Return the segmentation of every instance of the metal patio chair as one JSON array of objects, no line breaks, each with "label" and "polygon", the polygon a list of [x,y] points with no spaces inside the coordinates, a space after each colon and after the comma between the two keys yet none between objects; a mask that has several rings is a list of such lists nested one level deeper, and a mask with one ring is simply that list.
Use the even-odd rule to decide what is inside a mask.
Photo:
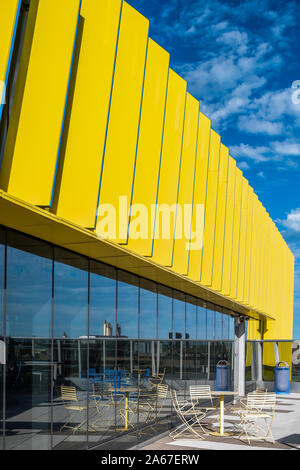
[{"label": "metal patio chair", "polygon": [[[150,397],[146,398],[145,404],[149,405],[148,406],[148,413],[145,421],[147,424],[152,422],[157,421],[161,413],[167,398],[169,389],[169,385],[161,384],[157,386],[155,391],[151,393]],[[143,404],[143,400],[141,403]]]},{"label": "metal patio chair", "polygon": [[178,399],[176,390],[171,389],[171,395],[172,403],[179,419],[182,423],[174,429],[169,435],[173,440],[183,436],[185,433],[189,433],[189,437],[196,437],[204,440],[203,434],[206,434],[206,431],[202,428],[201,422],[207,414],[200,410],[195,409],[192,403],[186,400],[180,401]]},{"label": "metal patio chair", "polygon": [[96,409],[97,415],[96,419],[93,420],[91,424],[94,428],[99,428],[98,423],[106,428],[110,426],[115,423],[115,412],[118,405],[124,406],[124,395],[116,395],[113,390],[111,384],[106,382],[94,382],[93,385],[93,392],[91,397],[94,401],[94,406]]},{"label": "metal patio chair", "polygon": [[[73,433],[81,429],[84,425],[88,423],[88,419],[87,412],[88,406],[79,400],[77,394],[77,389],[73,386],[61,386],[61,399],[64,405],[67,415],[67,419],[63,426],[61,427],[60,431],[63,431],[63,429],[72,429]],[[81,415],[82,417],[81,421],[77,425],[74,419],[75,415]],[[91,423],[92,431],[95,431]],[[83,402],[86,403],[86,401]]]},{"label": "metal patio chair", "polygon": [[240,425],[241,431],[238,437],[242,442],[246,440],[249,445],[251,440],[263,440],[265,441],[270,440],[270,442],[275,443],[275,441],[271,431],[272,425],[275,417],[276,407],[276,393],[258,392],[254,392],[248,393],[246,402],[242,402],[242,408],[231,410],[238,415],[240,419]]},{"label": "metal patio chair", "polygon": [[157,387],[158,385],[162,384],[165,377],[166,368],[165,370],[164,368],[162,373],[159,373],[148,378],[148,381],[152,387],[153,388]]},{"label": "metal patio chair", "polygon": [[[218,407],[214,405],[212,396],[211,391],[211,387],[208,385],[191,385],[190,388],[190,394],[191,402],[193,403],[194,407],[201,410],[205,410],[206,412],[211,411],[217,411]],[[207,403],[208,401],[209,405],[207,407]]]}]

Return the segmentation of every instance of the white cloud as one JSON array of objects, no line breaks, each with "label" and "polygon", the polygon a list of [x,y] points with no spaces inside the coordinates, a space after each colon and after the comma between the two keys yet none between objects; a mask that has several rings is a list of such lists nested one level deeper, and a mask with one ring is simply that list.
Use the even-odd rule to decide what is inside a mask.
[{"label": "white cloud", "polygon": [[291,210],[291,212],[287,215],[287,219],[284,221],[282,221],[282,224],[287,228],[295,232],[300,232],[300,208],[296,208],[298,209]]},{"label": "white cloud", "polygon": [[242,158],[247,158],[256,162],[265,162],[269,160],[268,155],[269,149],[265,146],[261,146],[253,147],[247,144],[241,143],[243,144],[241,144],[237,146],[235,145],[230,147],[230,151],[233,157],[237,158],[238,159],[244,157]]}]

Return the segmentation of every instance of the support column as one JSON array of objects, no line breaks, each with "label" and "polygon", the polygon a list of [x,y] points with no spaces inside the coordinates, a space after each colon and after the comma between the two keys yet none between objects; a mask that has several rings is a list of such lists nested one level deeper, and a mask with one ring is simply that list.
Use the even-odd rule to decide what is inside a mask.
[{"label": "support column", "polygon": [[235,318],[235,329],[234,352],[234,391],[238,392],[238,396],[241,397],[245,396],[245,358],[246,336],[246,329],[245,327],[246,323],[244,319],[240,318]]}]

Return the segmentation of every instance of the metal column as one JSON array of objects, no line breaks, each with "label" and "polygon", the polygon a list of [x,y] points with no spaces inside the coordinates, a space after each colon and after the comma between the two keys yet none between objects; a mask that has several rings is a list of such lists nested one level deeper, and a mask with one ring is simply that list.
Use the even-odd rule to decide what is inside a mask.
[{"label": "metal column", "polygon": [[235,319],[235,329],[234,352],[234,391],[238,392],[239,397],[245,396],[245,358],[246,336],[246,321],[240,317]]}]

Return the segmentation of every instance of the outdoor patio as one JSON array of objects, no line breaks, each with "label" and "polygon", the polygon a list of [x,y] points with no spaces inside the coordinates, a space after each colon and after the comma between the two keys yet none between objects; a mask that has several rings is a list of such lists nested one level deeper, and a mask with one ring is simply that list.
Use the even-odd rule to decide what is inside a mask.
[{"label": "outdoor patio", "polygon": [[[204,435],[205,440],[195,439],[183,436],[176,440],[172,440],[169,436],[169,432],[166,432],[132,448],[132,450],[161,450],[173,452],[177,450],[197,451],[202,450],[293,450],[300,449],[300,435],[299,431],[300,413],[300,394],[294,393],[288,395],[278,395],[277,400],[276,413],[272,428],[272,432],[275,443],[260,441],[251,441],[251,446],[237,438],[237,434],[231,437],[215,437],[209,434]],[[231,432],[240,419],[232,413],[231,408],[240,406],[238,402],[237,404],[227,403],[225,409],[225,430]],[[206,421],[211,428],[218,427],[218,423],[215,420],[215,415],[211,415]]]}]

